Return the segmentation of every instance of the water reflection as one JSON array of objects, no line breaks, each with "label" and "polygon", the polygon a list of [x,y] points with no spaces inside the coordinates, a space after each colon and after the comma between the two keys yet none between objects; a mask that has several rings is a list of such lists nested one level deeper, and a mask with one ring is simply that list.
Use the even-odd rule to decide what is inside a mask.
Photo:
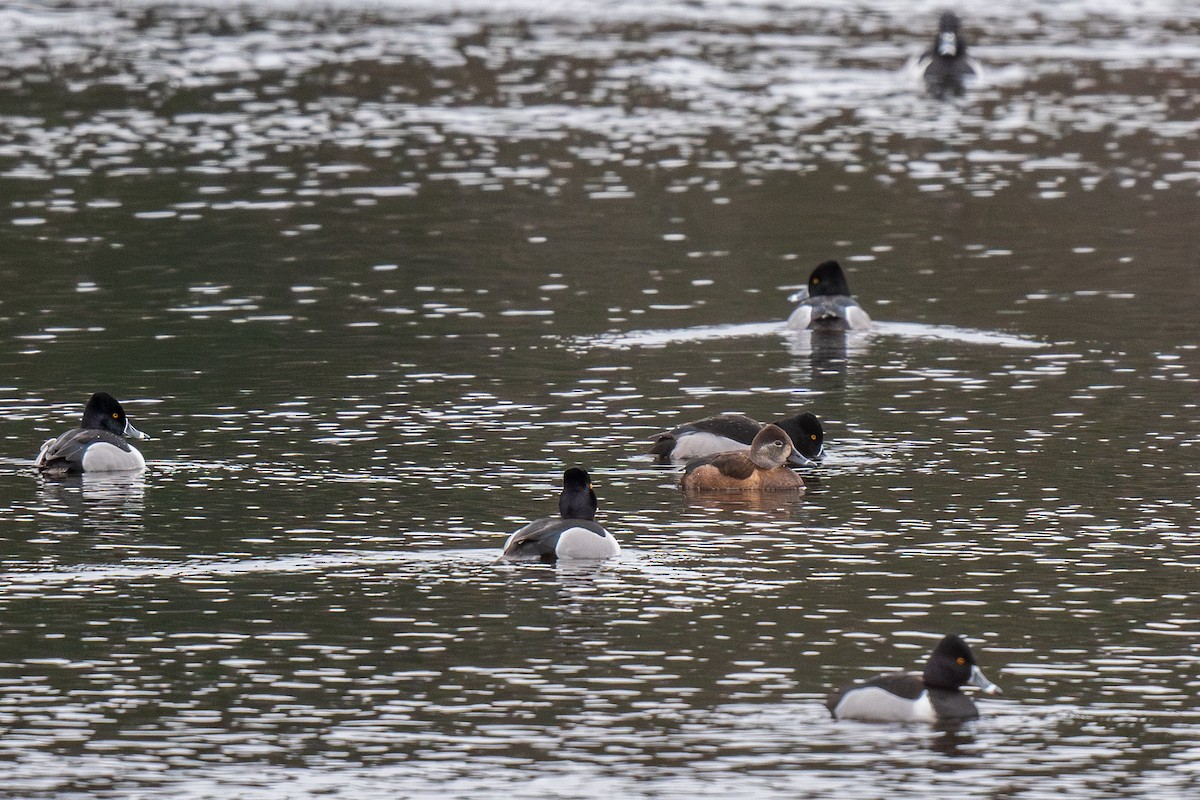
[{"label": "water reflection", "polygon": [[939,734],[929,740],[929,748],[931,752],[943,756],[954,758],[968,757],[977,755],[974,733],[975,722],[957,723],[943,722],[935,726]]},{"label": "water reflection", "polygon": [[791,332],[785,337],[785,346],[796,358],[799,369],[810,372],[813,378],[842,374],[851,368],[853,361],[863,356],[870,343],[870,336],[866,331],[803,330]]},{"label": "water reflection", "polygon": [[109,533],[133,534],[144,530],[146,479],[143,472],[99,472],[58,478],[36,475],[37,501],[48,515],[68,515],[76,519],[81,527]]},{"label": "water reflection", "polygon": [[[806,489],[799,490],[756,492],[712,492],[696,491],[684,493],[684,501],[689,508],[724,513],[747,512],[769,518],[784,519],[794,516],[804,497]],[[806,484],[815,478],[805,477]]]},{"label": "water reflection", "polygon": [[[1196,769],[1197,602],[1196,375],[1193,277],[1198,103],[1194,3],[1096,7],[1080,0],[1020,8],[964,3],[990,79],[953,103],[933,102],[905,81],[900,66],[927,44],[929,19],[906,4],[619,4],[459,3],[454,14],[423,3],[147,7],[85,2],[0,7],[0,184],[7,207],[3,248],[0,338],[10,344],[1,396],[3,564],[2,783],[13,796],[222,797],[444,795],[775,797],[856,794],[869,784],[892,799],[999,793],[1091,800],[1103,785],[1130,797],[1188,796]],[[717,407],[814,409],[831,442],[804,497],[688,497],[642,454],[652,433]],[[899,634],[976,630],[1004,660],[1009,696],[962,730],[835,724],[819,698],[846,671],[910,659],[887,649]],[[156,462],[145,477],[42,482],[28,472],[29,445],[54,430],[45,400],[97,375],[155,401]],[[501,541],[543,498],[546,476],[583,461],[604,475],[603,513],[625,548],[621,558],[592,569],[492,566]],[[833,339],[781,331],[797,266],[830,257],[870,269],[872,332]]]}]

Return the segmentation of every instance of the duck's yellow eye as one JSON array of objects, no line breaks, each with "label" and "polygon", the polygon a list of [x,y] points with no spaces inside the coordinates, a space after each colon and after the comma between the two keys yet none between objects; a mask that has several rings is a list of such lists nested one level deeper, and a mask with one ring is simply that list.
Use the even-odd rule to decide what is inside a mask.
[{"label": "duck's yellow eye", "polygon": [[113,419],[119,419],[119,414],[117,413],[113,413],[112,416]]},{"label": "duck's yellow eye", "polygon": [[815,441],[816,441],[817,438],[816,435],[810,435],[810,440]]},{"label": "duck's yellow eye", "polygon": [[956,659],[956,663],[961,666],[965,665],[966,662],[964,657],[959,657]]}]

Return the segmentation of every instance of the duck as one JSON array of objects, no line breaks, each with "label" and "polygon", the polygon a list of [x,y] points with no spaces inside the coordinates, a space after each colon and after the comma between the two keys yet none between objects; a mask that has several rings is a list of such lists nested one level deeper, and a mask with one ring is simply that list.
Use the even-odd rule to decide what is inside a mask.
[{"label": "duck", "polygon": [[144,456],[126,440],[145,440],[151,437],[132,426],[120,403],[111,395],[105,392],[97,392],[92,395],[86,404],[80,426],[44,442],[34,462],[35,469],[41,473],[54,475],[77,474],[87,472],[141,471],[146,467]]},{"label": "duck", "polygon": [[806,287],[788,299],[801,301],[791,314],[787,322],[788,327],[795,330],[864,330],[871,327],[871,319],[851,294],[847,280],[840,264],[835,260],[827,260],[818,265],[809,276]]},{"label": "duck", "polygon": [[978,717],[979,713],[973,700],[961,691],[962,685],[971,684],[991,695],[1000,693],[1000,688],[985,677],[966,642],[961,636],[952,634],[944,637],[935,648],[921,673],[898,672],[875,677],[830,693],[826,705],[834,718],[886,722],[931,722],[943,720],[966,720]]},{"label": "duck", "polygon": [[686,466],[680,484],[683,491],[767,491],[804,489],[804,481],[786,465],[793,448],[791,440],[786,432],[777,425],[767,424],[755,435],[748,452],[731,451],[692,460]]},{"label": "duck", "polygon": [[577,466],[564,471],[562,482],[563,486],[559,499],[559,517],[540,518],[525,525],[510,535],[502,549],[501,561],[538,561],[552,564],[560,560],[600,560],[620,555],[621,548],[612,534],[594,520],[598,505],[588,472]]},{"label": "duck", "polygon": [[[657,457],[659,462],[686,461],[730,451],[748,451],[754,438],[767,423],[760,422],[742,414],[725,413],[708,417],[680,425],[656,436],[649,453]],[[788,461],[797,466],[814,466],[823,454],[823,428],[819,419],[812,413],[805,412],[771,422],[789,436],[793,449]]]},{"label": "duck", "polygon": [[933,44],[917,61],[916,71],[923,79],[927,93],[937,99],[961,96],[964,92],[967,79],[980,76],[982,71],[978,63],[967,55],[967,43],[961,29],[961,22],[958,16],[951,12],[946,12],[941,15]]}]

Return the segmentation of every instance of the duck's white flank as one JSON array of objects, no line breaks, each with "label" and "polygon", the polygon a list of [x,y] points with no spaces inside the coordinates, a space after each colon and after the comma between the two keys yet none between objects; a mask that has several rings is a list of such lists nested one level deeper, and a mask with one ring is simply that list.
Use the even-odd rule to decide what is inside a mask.
[{"label": "duck's white flank", "polygon": [[676,443],[671,452],[671,458],[677,460],[688,460],[721,452],[749,450],[749,445],[730,438],[706,432],[697,431],[684,433],[676,437]]},{"label": "duck's white flank", "polygon": [[603,537],[590,529],[579,527],[571,527],[561,532],[555,551],[559,559],[601,559],[615,556],[620,553],[620,547],[613,536],[606,532]]},{"label": "duck's white flank", "polygon": [[833,712],[838,719],[852,719],[870,721],[916,722],[936,722],[936,715],[927,691],[923,691],[915,700],[900,697],[877,686],[864,686],[846,691]]},{"label": "duck's white flank", "polygon": [[85,472],[144,470],[146,466],[144,458],[136,448],[131,448],[127,451],[106,442],[96,442],[87,447],[83,454],[82,465]]}]

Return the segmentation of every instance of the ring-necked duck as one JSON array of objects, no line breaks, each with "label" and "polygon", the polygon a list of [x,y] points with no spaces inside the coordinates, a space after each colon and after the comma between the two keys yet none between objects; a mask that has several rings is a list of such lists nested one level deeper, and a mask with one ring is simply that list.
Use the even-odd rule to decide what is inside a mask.
[{"label": "ring-necked duck", "polygon": [[801,299],[800,303],[790,316],[787,323],[788,327],[796,329],[833,330],[859,330],[871,327],[871,319],[852,296],[844,272],[837,261],[829,260],[818,265],[810,275],[806,289],[796,293],[789,300]]},{"label": "ring-necked duck", "polygon": [[826,703],[834,718],[892,722],[924,721],[972,719],[978,716],[978,710],[971,699],[959,689],[970,682],[988,694],[1000,694],[1000,689],[983,675],[965,641],[957,635],[947,635],[935,648],[921,674],[900,672],[881,676],[831,692]]},{"label": "ring-necked duck", "polygon": [[92,395],[85,408],[80,426],[44,443],[34,462],[35,468],[41,472],[55,474],[73,474],[85,472],[144,470],[146,465],[142,454],[126,441],[126,437],[132,439],[150,439],[129,422],[120,403],[108,393],[99,392]]},{"label": "ring-necked duck", "polygon": [[560,559],[582,559],[594,560],[612,557],[620,554],[620,547],[611,533],[594,521],[597,503],[588,472],[576,466],[565,471],[563,477],[563,488],[559,500],[560,516],[543,518],[531,522],[510,535],[503,548],[501,560],[539,560],[545,563],[553,563]]},{"label": "ring-necked duck", "polygon": [[[748,451],[755,437],[766,424],[741,414],[720,414],[684,424],[656,436],[649,453],[658,457],[659,462],[686,461],[730,451]],[[789,458],[790,463],[800,466],[812,466],[823,453],[823,428],[818,418],[808,411],[797,415],[778,420],[772,423],[788,434],[794,448]]]},{"label": "ring-necked duck", "polygon": [[680,485],[684,491],[751,491],[792,490],[804,488],[804,481],[786,465],[793,447],[790,438],[780,427],[769,423],[761,429],[752,442],[749,452],[728,452],[693,460],[687,464]]},{"label": "ring-necked duck", "polygon": [[916,70],[923,78],[927,92],[938,100],[951,96],[960,96],[964,93],[966,80],[980,74],[981,70],[976,62],[967,55],[967,43],[962,33],[960,20],[954,13],[946,12],[941,15],[938,30],[932,46],[918,60]]}]

